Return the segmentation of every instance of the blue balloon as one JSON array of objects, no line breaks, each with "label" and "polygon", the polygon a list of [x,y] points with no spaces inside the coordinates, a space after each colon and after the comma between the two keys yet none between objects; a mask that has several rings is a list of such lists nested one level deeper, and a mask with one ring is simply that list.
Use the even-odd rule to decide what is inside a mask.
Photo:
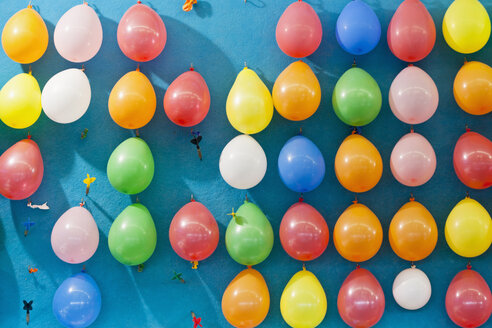
[{"label": "blue balloon", "polygon": [[361,0],[355,0],[348,3],[344,8],[337,19],[336,30],[336,37],[338,42],[343,49],[349,53],[355,55],[362,55],[368,53],[376,47],[380,39],[381,33],[381,25],[374,11],[366,3]]},{"label": "blue balloon", "polygon": [[54,314],[58,321],[66,327],[75,328],[85,328],[92,324],[97,318],[100,312],[101,306],[101,296],[99,288],[93,278],[87,274],[82,272],[74,275],[66,279],[57,289],[54,296],[52,305]]},{"label": "blue balloon", "polygon": [[323,156],[321,152],[313,142],[304,136],[295,136],[287,141],[281,150],[278,159],[278,167],[280,176],[285,185],[290,189],[297,192],[308,192],[313,190],[319,186],[323,179],[325,174],[325,164]]}]

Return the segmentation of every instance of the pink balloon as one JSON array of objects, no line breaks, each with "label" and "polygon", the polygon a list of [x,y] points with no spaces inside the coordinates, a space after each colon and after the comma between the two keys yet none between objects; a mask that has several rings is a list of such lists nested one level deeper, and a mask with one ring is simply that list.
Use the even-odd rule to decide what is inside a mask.
[{"label": "pink balloon", "polygon": [[128,9],[120,20],[117,31],[117,40],[120,48],[125,55],[131,59],[138,62],[144,62],[149,61],[155,58],[161,53],[165,46],[167,38],[167,33],[164,23],[159,15],[152,9],[144,4],[138,3]]},{"label": "pink balloon", "polygon": [[454,277],[449,286],[446,295],[445,303],[447,313],[451,320],[457,325],[461,327],[478,327],[486,323],[492,313],[492,297],[490,289],[487,283],[479,273],[471,269],[467,269],[460,272]]},{"label": "pink balloon", "polygon": [[99,233],[97,225],[93,217],[89,211],[83,207],[77,206],[69,209],[59,218],[52,229],[51,240],[52,249],[60,259],[68,263],[75,264],[84,262],[91,258],[97,249],[99,241]]},{"label": "pink balloon", "polygon": [[174,123],[181,126],[188,127],[193,126],[201,122],[206,116],[209,110],[210,104],[210,95],[208,87],[202,76],[197,72],[190,70],[177,77],[171,84],[167,90],[164,97],[164,110],[169,119]]},{"label": "pink balloon", "polygon": [[301,1],[296,1],[288,6],[278,21],[276,29],[276,39],[279,46],[282,51],[289,56],[297,58],[307,57],[317,50],[322,40],[322,26],[319,18],[315,11],[308,3]]},{"label": "pink balloon", "polygon": [[436,169],[436,156],[433,147],[426,138],[414,131],[403,136],[397,143],[393,149],[390,160],[390,166],[392,174],[398,181],[404,185],[413,187],[422,185],[431,179]]},{"label": "pink balloon", "polygon": [[298,202],[291,206],[284,215],[281,222],[279,232],[281,244],[286,252],[292,257],[301,261],[308,261],[313,260],[321,255],[325,250],[329,241],[329,230],[326,222],[322,215],[312,206],[303,202]]},{"label": "pink balloon", "polygon": [[357,268],[349,274],[343,283],[338,294],[337,304],[339,313],[345,323],[351,327],[372,327],[380,320],[384,312],[385,306],[385,299],[383,291],[378,281],[370,271],[361,268]]},{"label": "pink balloon", "polygon": [[0,193],[8,199],[19,200],[30,197],[39,187],[43,178],[44,167],[42,157],[38,145],[32,139],[25,139],[18,142],[5,151],[0,157]]},{"label": "pink balloon", "polygon": [[401,121],[408,124],[419,124],[424,122],[431,118],[436,111],[439,101],[439,96],[437,87],[431,77],[423,70],[414,66],[409,66],[404,69],[396,76],[391,85],[389,93],[389,101],[390,107],[394,115]]}]

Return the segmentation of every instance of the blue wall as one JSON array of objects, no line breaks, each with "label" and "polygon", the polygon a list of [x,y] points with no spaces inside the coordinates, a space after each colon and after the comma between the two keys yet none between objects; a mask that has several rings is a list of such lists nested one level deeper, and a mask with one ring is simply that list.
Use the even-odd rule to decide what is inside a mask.
[{"label": "blue wall", "polygon": [[[100,244],[96,253],[86,264],[87,270],[99,284],[103,299],[102,312],[93,327],[191,327],[190,310],[200,315],[204,327],[229,327],[221,312],[221,296],[227,285],[243,267],[229,258],[223,242],[231,208],[241,205],[246,193],[227,186],[219,174],[218,163],[221,150],[238,133],[228,123],[225,112],[226,95],[245,62],[258,73],[270,89],[279,73],[293,60],[281,52],[276,43],[274,33],[277,20],[292,0],[232,0],[200,0],[191,13],[181,11],[182,0],[151,1],[151,5],[162,16],[168,31],[168,41],[163,53],[154,61],[141,65],[141,69],[151,80],[156,90],[158,105],[155,117],[141,132],[154,154],[156,168],[153,183],[139,197],[152,213],[158,232],[157,249],[141,273],[123,266],[112,257],[107,246],[107,237],[112,221],[133,199],[114,190],[106,178],[106,163],[113,149],[133,133],[116,126],[108,114],[107,102],[110,91],[120,77],[137,66],[123,55],[116,42],[117,23],[123,14],[136,1],[126,0],[90,0],[100,16],[104,32],[103,46],[97,56],[85,66],[93,91],[91,106],[83,119],[69,125],[60,125],[49,120],[44,114],[29,130],[40,147],[45,162],[45,173],[42,185],[32,198],[33,203],[49,203],[51,210],[44,212],[28,208],[25,201],[10,201],[0,196],[0,327],[24,326],[23,299],[34,299],[31,327],[54,327],[58,325],[50,307],[55,289],[70,275],[81,270],[82,266],[66,264],[57,258],[51,249],[50,236],[53,225],[63,212],[79,203],[85,191],[82,180],[87,172],[97,177],[86,203],[100,228]],[[383,93],[383,107],[377,119],[362,130],[363,135],[373,142],[381,153],[384,163],[383,177],[374,189],[359,196],[359,200],[371,208],[381,220],[384,230],[384,245],[375,257],[363,265],[379,279],[386,296],[386,310],[379,327],[418,327],[453,327],[445,312],[444,301],[447,286],[457,272],[465,268],[467,260],[453,253],[445,242],[443,230],[447,215],[456,203],[464,197],[467,189],[457,178],[452,168],[452,154],[455,142],[468,126],[492,139],[491,114],[475,118],[459,109],[452,95],[452,82],[464,59],[445,44],[441,31],[442,18],[451,0],[423,0],[436,22],[437,42],[431,54],[417,65],[433,76],[440,93],[440,103],[436,114],[427,122],[414,128],[431,142],[437,154],[438,166],[434,177],[422,187],[410,188],[400,185],[389,172],[389,156],[394,145],[410,128],[396,119],[388,108],[387,93],[392,80],[405,65],[390,53],[386,41],[386,29],[399,0],[367,0],[379,17],[384,31],[381,42],[374,51],[357,59],[358,66],[368,71],[378,82]],[[320,47],[308,60],[322,86],[322,103],[315,115],[303,122],[287,121],[276,114],[267,129],[254,136],[266,152],[269,165],[264,181],[248,192],[248,197],[260,206],[270,219],[275,232],[275,245],[268,259],[256,267],[266,279],[271,295],[271,309],[262,327],[286,327],[278,309],[283,286],[302,265],[284,253],[278,239],[278,228],[283,214],[299,195],[287,189],[277,175],[276,160],[282,145],[302,127],[304,134],[319,146],[327,164],[327,173],[321,187],[305,195],[305,199],[323,214],[332,232],[336,219],[355,197],[337,182],[333,168],[336,149],[351,130],[335,116],[331,106],[331,94],[338,77],[352,65],[353,57],[343,51],[336,42],[334,29],[337,16],[348,1],[309,0],[323,22],[324,36]],[[386,235],[392,215],[408,200],[410,192],[434,214],[439,228],[439,240],[435,251],[417,266],[429,275],[434,293],[427,307],[414,312],[402,310],[393,300],[391,288],[394,277],[410,265],[392,252]],[[172,251],[168,239],[168,227],[175,212],[190,199],[190,193],[209,208],[219,223],[221,238],[218,250],[195,271]],[[197,128],[205,138],[201,143],[204,159],[201,163],[190,140],[190,130],[173,125],[164,114],[162,101],[166,87],[180,74],[189,68],[190,62],[203,75],[211,91],[212,103],[209,115]],[[336,306],[337,293],[343,281],[355,265],[341,258],[330,241],[327,252],[307,266],[320,280],[328,296],[328,311],[322,327],[343,327]],[[37,0],[33,3],[48,25],[50,44],[44,56],[31,67],[42,88],[55,73],[70,67],[81,67],[65,61],[56,51],[52,41],[54,26],[63,13],[80,1]],[[28,67],[14,63],[0,51],[0,86]],[[14,130],[0,123],[0,153],[25,136],[28,130]],[[471,262],[473,266],[492,285],[491,250]],[[1,0],[0,25],[28,2]],[[484,191],[471,191],[470,195],[492,212],[492,192],[490,188]],[[491,64],[492,48],[489,43],[483,50],[466,58]],[[22,224],[29,215],[36,224],[25,238]],[[186,284],[170,280],[174,270],[183,273]],[[40,269],[36,274],[28,274],[28,264]],[[80,134],[85,127],[89,129],[87,138],[81,141]],[[492,2],[482,1],[491,14]]]}]

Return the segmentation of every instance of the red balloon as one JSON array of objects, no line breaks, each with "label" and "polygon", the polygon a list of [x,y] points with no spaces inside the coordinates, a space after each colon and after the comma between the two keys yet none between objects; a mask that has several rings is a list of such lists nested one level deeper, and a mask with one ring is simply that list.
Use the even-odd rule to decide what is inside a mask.
[{"label": "red balloon", "polygon": [[210,95],[208,87],[202,76],[196,71],[190,70],[177,77],[171,84],[167,90],[164,97],[164,110],[169,119],[174,123],[181,126],[188,127],[193,126],[201,122],[206,116],[209,110],[210,104]]},{"label": "red balloon", "polygon": [[42,157],[38,146],[32,139],[25,139],[16,143],[4,152],[0,157],[0,193],[8,199],[19,200],[30,197],[40,186],[43,176],[44,169]]},{"label": "red balloon", "polygon": [[117,32],[117,40],[120,48],[125,55],[134,61],[143,62],[149,61],[155,58],[161,53],[165,46],[167,38],[167,33],[164,23],[159,15],[152,9],[144,4],[138,3],[127,10],[119,22]]},{"label": "red balloon", "polygon": [[459,179],[467,186],[474,189],[486,189],[492,185],[492,143],[490,140],[478,133],[468,131],[459,138],[455,146],[453,158],[454,169]]},{"label": "red balloon", "polygon": [[391,51],[395,56],[404,61],[409,62],[414,62],[424,59],[432,50],[436,40],[436,31],[434,21],[423,3],[418,0],[405,0],[400,5],[394,14],[388,27],[387,36],[388,44]]},{"label": "red balloon", "polygon": [[307,203],[299,202],[291,206],[284,215],[280,225],[280,241],[285,251],[292,257],[301,261],[308,261],[313,260],[321,255],[325,250],[328,244],[329,238],[329,230],[326,222],[322,215],[313,207]]},{"label": "red balloon", "polygon": [[189,261],[201,261],[209,257],[215,250],[219,241],[219,229],[216,221],[212,214],[201,202],[191,201],[185,205],[177,212],[172,220],[169,230],[169,237],[172,248],[182,258]]},{"label": "red balloon", "polygon": [[361,268],[357,268],[348,275],[339,291],[337,303],[339,313],[345,323],[352,327],[372,327],[380,320],[384,312],[385,304],[385,299],[383,291],[378,281],[370,271]]},{"label": "red balloon", "polygon": [[484,324],[488,320],[492,313],[492,297],[490,289],[487,283],[479,273],[469,268],[458,273],[451,282],[447,290],[445,302],[447,313],[451,320],[457,325],[461,327],[478,327]]}]

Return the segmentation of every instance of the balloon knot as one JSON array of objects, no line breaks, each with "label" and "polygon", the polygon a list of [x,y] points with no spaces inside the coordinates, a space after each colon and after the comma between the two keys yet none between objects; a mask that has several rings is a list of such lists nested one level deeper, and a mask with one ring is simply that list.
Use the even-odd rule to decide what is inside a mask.
[{"label": "balloon knot", "polygon": [[414,133],[414,129],[412,125],[410,131],[412,133]]},{"label": "balloon knot", "polygon": [[27,139],[31,140],[32,136],[31,138],[30,132],[27,137]]},{"label": "balloon knot", "polygon": [[471,130],[471,129],[467,127],[465,128],[466,132],[470,132]]},{"label": "balloon knot", "polygon": [[415,198],[412,193],[409,200],[412,202],[415,201]]},{"label": "balloon knot", "polygon": [[141,1],[139,0],[137,2],[137,4],[141,4]]},{"label": "balloon knot", "polygon": [[247,268],[250,269],[253,267],[251,265],[247,265]]},{"label": "balloon knot", "polygon": [[303,265],[303,271],[306,271],[306,267],[304,262]]},{"label": "balloon knot", "polygon": [[467,269],[470,270],[471,270],[472,267],[470,261],[469,261],[467,265]]},{"label": "balloon knot", "polygon": [[351,202],[354,204],[357,204],[358,202],[357,195],[355,195],[355,199]]},{"label": "balloon knot", "polygon": [[413,63],[409,63],[408,66],[409,67],[413,67],[414,66]]},{"label": "balloon knot", "polygon": [[192,67],[190,67],[190,71],[194,71],[194,68]]},{"label": "balloon knot", "polygon": [[303,202],[304,200],[305,199],[301,196],[299,199],[299,202]]},{"label": "balloon knot", "polygon": [[139,72],[140,72],[139,62],[137,65],[136,71]]},{"label": "balloon knot", "polygon": [[360,264],[357,264],[356,267],[356,269],[360,269]]}]

